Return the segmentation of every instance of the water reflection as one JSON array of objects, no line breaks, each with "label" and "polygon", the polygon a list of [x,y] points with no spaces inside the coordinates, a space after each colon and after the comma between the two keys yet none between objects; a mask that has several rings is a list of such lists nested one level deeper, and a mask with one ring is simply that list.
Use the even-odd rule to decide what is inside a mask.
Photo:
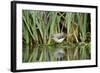
[{"label": "water reflection", "polygon": [[56,59],[56,60],[60,61],[58,60],[63,60],[64,55],[65,53],[63,49],[64,48],[57,48],[54,53],[54,55]]}]

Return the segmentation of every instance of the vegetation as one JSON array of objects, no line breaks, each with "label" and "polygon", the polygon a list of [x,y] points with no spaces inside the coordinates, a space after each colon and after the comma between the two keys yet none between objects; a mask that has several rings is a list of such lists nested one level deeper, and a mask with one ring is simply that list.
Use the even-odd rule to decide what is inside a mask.
[{"label": "vegetation", "polygon": [[[23,55],[22,60],[24,62],[34,62],[51,61],[58,61],[79,60],[83,60],[90,59],[91,57],[91,36],[90,19],[90,14],[88,13],[84,13],[66,12],[42,11],[24,10],[22,12],[22,35],[23,33],[22,40],[23,46],[22,57]],[[65,34],[64,35],[60,37],[61,39],[63,36],[64,40],[59,43],[53,39],[51,38],[56,34],[60,34],[61,33]],[[58,35],[57,39],[58,37],[59,39],[59,35]]]}]

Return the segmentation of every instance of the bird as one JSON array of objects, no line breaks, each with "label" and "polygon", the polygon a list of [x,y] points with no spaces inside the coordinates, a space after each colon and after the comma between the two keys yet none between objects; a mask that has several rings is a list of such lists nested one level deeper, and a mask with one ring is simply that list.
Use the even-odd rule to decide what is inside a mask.
[{"label": "bird", "polygon": [[63,42],[65,37],[64,34],[65,33],[57,33],[52,35],[52,39],[56,42],[59,43]]}]

